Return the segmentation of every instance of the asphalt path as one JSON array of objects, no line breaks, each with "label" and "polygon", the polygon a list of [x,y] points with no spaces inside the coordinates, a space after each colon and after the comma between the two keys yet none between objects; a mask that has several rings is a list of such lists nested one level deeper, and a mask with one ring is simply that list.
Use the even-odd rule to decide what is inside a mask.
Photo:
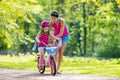
[{"label": "asphalt path", "polygon": [[32,70],[21,70],[7,69],[0,68],[0,80],[120,80],[120,78],[116,77],[110,77],[102,76],[88,75],[73,74],[64,73],[60,74],[58,74],[54,76],[47,72],[45,72],[45,73],[41,75],[40,73],[39,75],[39,72],[35,70],[34,71]]}]

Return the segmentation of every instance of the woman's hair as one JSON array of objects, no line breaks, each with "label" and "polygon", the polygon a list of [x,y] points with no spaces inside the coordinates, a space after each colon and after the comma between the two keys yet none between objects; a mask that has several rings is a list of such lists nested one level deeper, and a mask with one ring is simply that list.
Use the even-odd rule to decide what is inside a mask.
[{"label": "woman's hair", "polygon": [[58,11],[53,11],[52,13],[51,11],[51,16],[57,17],[58,19],[59,15]]}]

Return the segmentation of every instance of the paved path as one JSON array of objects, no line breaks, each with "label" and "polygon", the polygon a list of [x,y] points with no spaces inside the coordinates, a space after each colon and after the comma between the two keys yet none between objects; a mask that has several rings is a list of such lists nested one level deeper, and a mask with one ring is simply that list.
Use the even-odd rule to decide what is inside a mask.
[{"label": "paved path", "polygon": [[111,77],[99,76],[86,75],[72,74],[66,74],[64,73],[60,74],[55,75],[57,76],[53,76],[49,73],[46,73],[42,75],[40,75],[38,71],[19,70],[7,69],[1,69],[0,67],[0,80],[120,80],[120,78],[115,77]]}]

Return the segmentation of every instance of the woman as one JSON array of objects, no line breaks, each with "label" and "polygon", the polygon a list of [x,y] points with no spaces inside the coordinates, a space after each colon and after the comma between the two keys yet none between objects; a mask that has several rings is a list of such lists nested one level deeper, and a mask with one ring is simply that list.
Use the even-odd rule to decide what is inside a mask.
[{"label": "woman", "polygon": [[51,23],[50,23],[52,28],[54,29],[54,34],[57,38],[58,37],[62,39],[62,45],[57,52],[56,56],[57,64],[57,73],[60,74],[60,71],[59,71],[62,59],[63,55],[64,52],[67,45],[68,39],[69,38],[68,35],[68,31],[66,27],[65,20],[61,18],[59,18],[59,13],[57,11],[53,11],[51,14]]}]

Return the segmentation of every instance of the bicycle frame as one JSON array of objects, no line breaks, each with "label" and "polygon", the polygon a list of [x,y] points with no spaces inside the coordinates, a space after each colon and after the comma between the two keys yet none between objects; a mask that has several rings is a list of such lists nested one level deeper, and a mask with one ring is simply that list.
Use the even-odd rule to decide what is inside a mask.
[{"label": "bicycle frame", "polygon": [[[54,55],[56,54],[57,48],[58,47],[46,47],[45,50],[46,53],[47,51],[48,57],[47,58],[43,58],[42,63],[42,64],[44,68],[42,71],[38,71],[42,74],[43,74],[45,70],[45,68],[51,67],[51,74],[55,75],[56,73],[56,65]],[[40,57],[38,55],[38,66],[39,64],[39,59]],[[39,67],[38,68],[39,70]]]},{"label": "bicycle frame", "polygon": [[43,57],[42,64],[43,65],[45,65],[45,67],[51,67],[52,66],[51,61],[52,56],[54,59],[54,56],[53,55],[49,55],[49,58],[48,56],[46,60],[46,56],[44,59]]},{"label": "bicycle frame", "polygon": [[45,49],[46,53],[47,51],[48,57],[44,57],[43,62],[42,60],[42,65],[43,63],[46,67],[50,67],[51,65],[51,58],[54,58],[55,53],[56,55],[57,47],[46,47]]}]

